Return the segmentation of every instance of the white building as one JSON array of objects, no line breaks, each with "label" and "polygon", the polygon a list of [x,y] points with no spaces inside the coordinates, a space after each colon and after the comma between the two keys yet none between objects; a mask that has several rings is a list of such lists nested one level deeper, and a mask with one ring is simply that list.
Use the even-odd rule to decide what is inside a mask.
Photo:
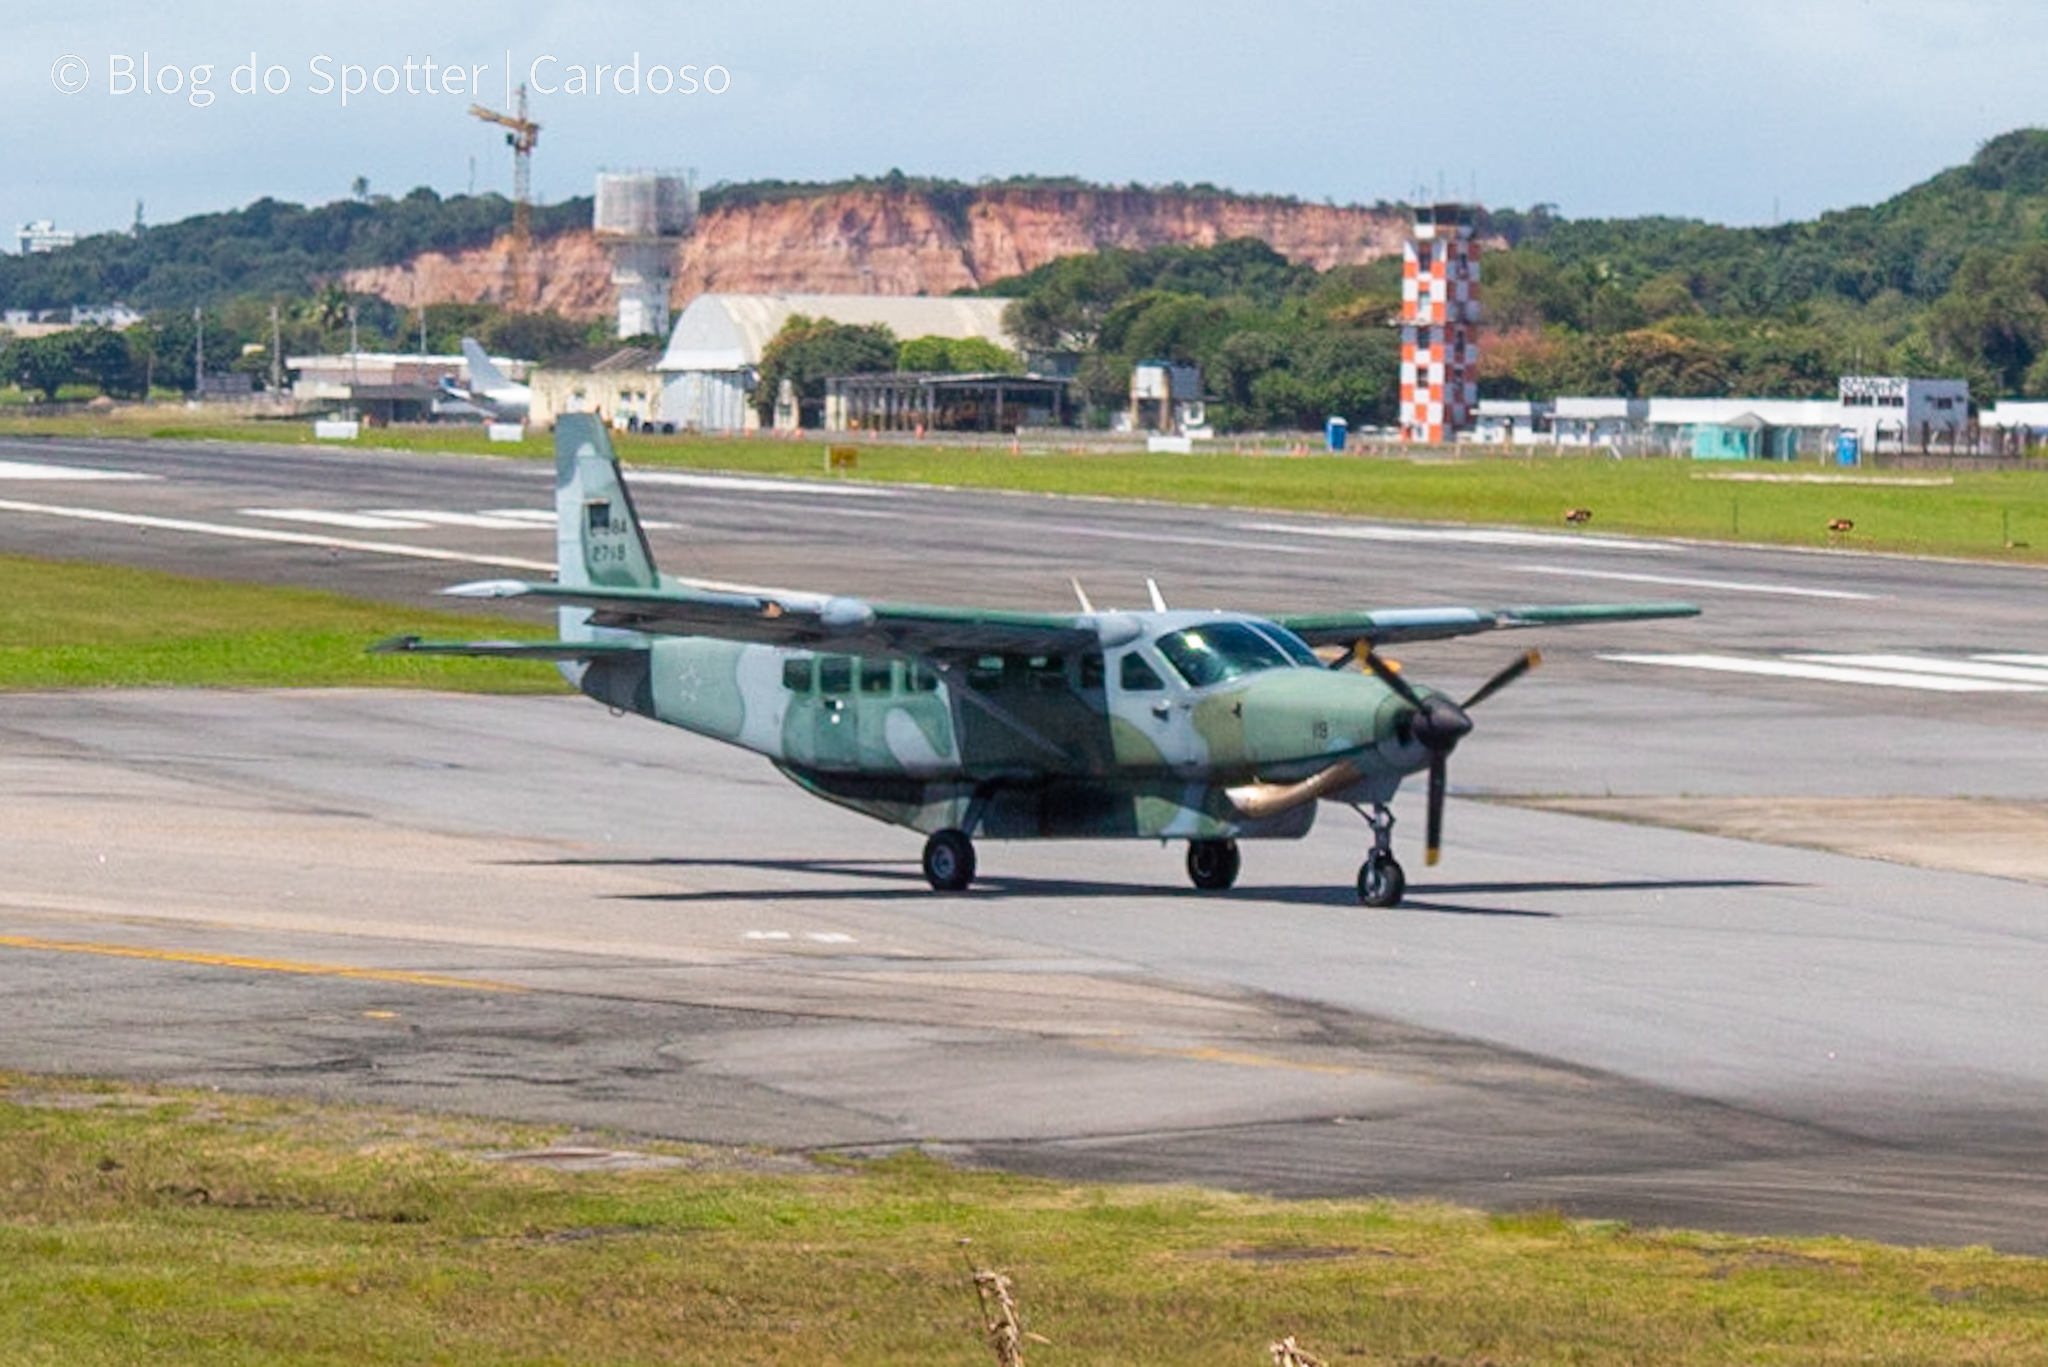
[{"label": "white building", "polygon": [[20,225],[17,233],[20,255],[49,252],[75,245],[77,234],[71,230],[58,229],[52,220],[44,219]]},{"label": "white building", "polygon": [[1981,426],[2009,431],[2017,430],[2026,433],[2029,441],[2037,441],[2048,434],[2048,400],[2002,400],[1980,416]]},{"label": "white building", "polygon": [[77,305],[70,310],[71,323],[75,326],[100,326],[115,330],[124,330],[144,321],[145,317],[142,313],[122,303],[117,302],[109,305],[95,306]]},{"label": "white building", "polygon": [[705,294],[692,301],[678,318],[657,369],[664,375],[658,418],[683,430],[730,432],[753,430],[760,425],[751,397],[764,349],[791,317],[800,315],[847,325],[886,325],[901,342],[924,336],[984,339],[1011,351],[1016,345],[1001,322],[1008,299],[984,298],[777,294],[773,295]]},{"label": "white building", "polygon": [[1839,381],[1843,429],[1854,433],[1865,450],[1877,450],[1882,444],[1900,448],[1954,444],[1971,425],[1968,381],[1898,377],[1846,376]]},{"label": "white building", "polygon": [[[1494,444],[1623,447],[1704,458],[1789,459],[1833,454],[1842,435],[1854,436],[1861,452],[1949,448],[1967,437],[1972,422],[1967,381],[1861,376],[1841,378],[1838,397],[1829,399],[1651,397],[1638,399],[1568,396],[1549,401],[1481,401],[1473,440]],[[1987,414],[1985,425],[2048,427],[2048,405],[2038,405],[2039,412],[2022,412],[2027,406],[2009,404],[2011,421]]]}]

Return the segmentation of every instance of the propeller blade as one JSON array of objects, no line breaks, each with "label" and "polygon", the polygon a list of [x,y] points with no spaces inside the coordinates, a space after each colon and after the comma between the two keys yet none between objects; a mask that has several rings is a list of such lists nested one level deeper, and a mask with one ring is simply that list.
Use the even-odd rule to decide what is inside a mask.
[{"label": "propeller blade", "polygon": [[1438,864],[1441,851],[1444,804],[1447,782],[1447,753],[1438,751],[1432,757],[1429,773],[1427,797],[1426,864],[1433,867]]},{"label": "propeller blade", "polygon": [[1493,695],[1542,662],[1540,653],[1532,648],[1493,676],[1463,703],[1463,707],[1469,709]]},{"label": "propeller blade", "polygon": [[1420,713],[1425,710],[1425,704],[1421,698],[1397,671],[1375,653],[1368,651],[1361,659],[1374,676]]}]

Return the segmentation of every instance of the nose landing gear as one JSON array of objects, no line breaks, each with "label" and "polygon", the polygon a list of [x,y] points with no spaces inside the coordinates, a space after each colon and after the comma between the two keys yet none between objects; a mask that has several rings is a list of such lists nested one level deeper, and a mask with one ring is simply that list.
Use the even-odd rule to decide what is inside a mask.
[{"label": "nose landing gear", "polygon": [[1392,813],[1384,804],[1375,803],[1368,818],[1374,832],[1374,846],[1360,870],[1357,881],[1357,896],[1363,905],[1376,908],[1391,908],[1399,905],[1405,892],[1405,874],[1393,855],[1391,836],[1394,820]]}]

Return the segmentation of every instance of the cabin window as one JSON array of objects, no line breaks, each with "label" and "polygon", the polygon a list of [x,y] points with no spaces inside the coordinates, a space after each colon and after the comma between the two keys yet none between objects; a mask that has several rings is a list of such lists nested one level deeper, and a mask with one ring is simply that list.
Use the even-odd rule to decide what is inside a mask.
[{"label": "cabin window", "polygon": [[887,694],[893,690],[894,665],[891,661],[863,660],[860,667],[859,678],[860,691],[864,694]]},{"label": "cabin window", "polygon": [[818,680],[820,692],[828,696],[842,696],[852,691],[854,659],[848,656],[823,656],[818,661]]},{"label": "cabin window", "polygon": [[1166,685],[1158,674],[1136,650],[1123,656],[1120,666],[1120,684],[1123,690],[1129,692],[1143,692],[1162,691]]},{"label": "cabin window", "polygon": [[783,664],[783,686],[793,693],[806,693],[811,689],[813,668],[813,657],[806,656],[786,659]]},{"label": "cabin window", "polygon": [[1104,658],[1100,652],[1092,652],[1081,656],[1080,685],[1083,690],[1099,690],[1104,687],[1106,670]]},{"label": "cabin window", "polygon": [[939,686],[939,677],[928,667],[920,663],[909,668],[907,683],[909,691],[916,693],[929,693],[936,692]]},{"label": "cabin window", "polygon": [[1057,655],[1034,655],[1025,660],[1026,674],[1031,688],[1035,691],[1063,691],[1066,687],[1066,675],[1064,657]]},{"label": "cabin window", "polygon": [[967,680],[970,687],[980,691],[988,691],[1001,687],[1005,671],[1005,658],[1000,655],[983,655],[972,661],[968,668]]}]

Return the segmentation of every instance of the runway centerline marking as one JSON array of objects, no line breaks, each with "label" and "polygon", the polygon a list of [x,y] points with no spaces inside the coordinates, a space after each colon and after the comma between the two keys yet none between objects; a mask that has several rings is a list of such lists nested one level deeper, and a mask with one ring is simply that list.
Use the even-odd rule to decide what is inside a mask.
[{"label": "runway centerline marking", "polygon": [[1322,554],[1318,548],[1291,546],[1284,543],[1251,541],[1190,534],[1159,533],[1067,523],[1019,523],[975,518],[951,519],[951,525],[986,525],[1001,528],[1014,537],[1021,528],[1041,530],[1062,535],[1150,544],[1179,545],[1218,549],[1255,551],[1270,554],[1309,556]]},{"label": "runway centerline marking", "polygon": [[[516,519],[489,514],[416,509],[365,509],[365,516],[387,518],[398,521],[410,520],[417,525],[436,526],[483,530],[533,530],[539,525],[522,518]],[[551,515],[549,522],[555,521]]]},{"label": "runway centerline marking", "polygon": [[148,474],[24,461],[0,460],[0,481],[140,481],[158,478]]},{"label": "runway centerline marking", "polygon": [[240,516],[323,525],[355,530],[423,530],[430,524],[389,515],[369,514],[339,510],[288,508],[243,508],[237,510]]},{"label": "runway centerline marking", "polygon": [[403,970],[369,969],[347,966],[92,942],[49,940],[32,937],[0,935],[0,947],[34,951],[84,954],[302,976],[314,976],[485,992],[522,994],[531,990],[509,983]]},{"label": "runway centerline marking", "polygon": [[1598,570],[1589,568],[1554,566],[1523,565],[1516,568],[1519,572],[1537,574],[1748,593],[1848,601],[1873,601],[1882,595],[1850,591],[1807,588],[1802,586]]},{"label": "runway centerline marking", "polygon": [[1759,659],[1712,655],[1661,655],[1601,654],[1598,658],[1610,662],[1679,668],[1715,672],[1956,693],[2012,692],[2031,693],[2048,692],[2048,682],[2032,684],[1963,677],[1926,672],[1901,671],[1790,660]]},{"label": "runway centerline marking", "polygon": [[1487,546],[1556,549],[1572,548],[1667,553],[1672,549],[1652,542],[1502,530],[1381,526],[1322,526],[1310,524],[1251,522],[1236,524],[1236,530],[1331,539],[1407,543],[1443,542]]},{"label": "runway centerline marking", "polygon": [[152,515],[119,513],[107,510],[0,500],[0,512],[13,512],[259,542],[345,550],[443,562],[477,564],[552,573],[557,567],[554,561],[541,561],[518,557],[482,555],[400,543],[390,543],[230,525]]}]

